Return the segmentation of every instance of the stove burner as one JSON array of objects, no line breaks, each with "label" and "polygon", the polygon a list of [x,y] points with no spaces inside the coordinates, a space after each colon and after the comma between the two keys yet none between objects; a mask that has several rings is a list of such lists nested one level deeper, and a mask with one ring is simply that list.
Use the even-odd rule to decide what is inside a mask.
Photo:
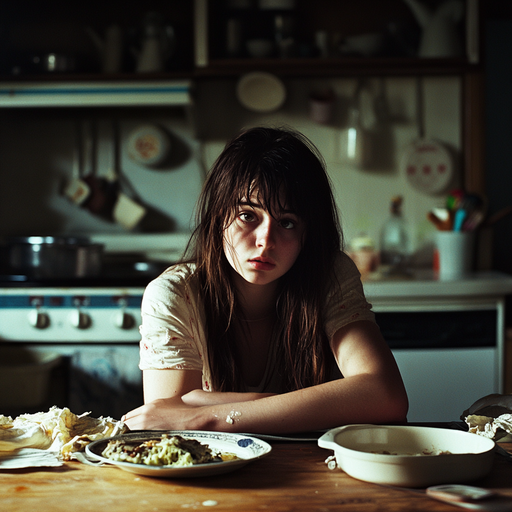
[{"label": "stove burner", "polygon": [[45,278],[37,277],[27,274],[16,273],[8,274],[4,268],[4,273],[0,275],[0,286],[5,288],[14,287],[121,287],[144,287],[152,280],[159,275],[171,265],[170,262],[106,260],[103,265],[101,275],[92,277],[51,278]]}]

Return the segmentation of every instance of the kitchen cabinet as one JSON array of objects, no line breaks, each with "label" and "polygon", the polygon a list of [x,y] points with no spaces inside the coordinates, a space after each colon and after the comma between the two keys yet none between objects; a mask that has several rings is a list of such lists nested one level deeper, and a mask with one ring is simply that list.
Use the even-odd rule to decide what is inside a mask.
[{"label": "kitchen cabinet", "polygon": [[[356,9],[351,3],[334,0],[297,0],[285,2],[297,6],[292,11],[256,8],[260,0],[196,0],[189,2],[154,0],[148,5],[136,4],[128,8],[119,0],[113,0],[107,3],[92,0],[86,4],[73,3],[63,10],[58,0],[51,0],[28,10],[14,3],[7,5],[0,26],[0,76],[1,80],[85,81],[98,78],[112,81],[156,79],[174,79],[234,75],[253,69],[268,69],[280,74],[299,76],[351,76],[363,74],[378,75],[458,74],[479,66],[478,24],[479,16],[478,0],[466,0],[466,19],[461,26],[466,48],[459,58],[419,58],[415,57],[420,29],[410,9],[403,0],[360,0]],[[295,38],[302,48],[284,59],[277,56],[256,59],[243,50],[241,55],[226,54],[227,21],[237,17],[246,19],[241,45],[245,48],[246,38],[267,38],[270,24],[276,15],[286,15],[292,12]],[[173,37],[172,49],[161,72],[136,73],[135,62],[143,37],[145,15],[150,11],[160,13],[162,24],[172,27]],[[119,26],[123,35],[122,61],[118,72],[101,72],[101,59],[104,48],[99,48],[97,39],[104,43],[108,28],[114,24]],[[337,50],[344,39],[366,33],[383,33],[386,38],[395,37],[393,44],[386,43],[379,51],[366,55]],[[74,59],[74,67],[63,72],[44,70],[40,59],[49,53]],[[318,33],[324,33],[329,39],[329,51],[323,55],[318,52]],[[444,0],[421,0],[430,10],[438,7]],[[247,9],[228,7],[232,4],[253,6]],[[93,31],[98,37],[90,37]]]},{"label": "kitchen cabinet", "polygon": [[[195,57],[196,73],[207,76],[234,75],[254,68],[270,70],[280,75],[307,76],[351,76],[364,74],[376,76],[385,75],[457,74],[466,70],[470,64],[477,65],[479,60],[478,35],[478,13],[477,2],[467,0],[466,18],[461,24],[460,39],[466,43],[458,56],[438,58],[417,58],[417,54],[421,29],[411,10],[403,0],[361,0],[356,8],[351,4],[334,0],[317,0],[314,4],[303,0],[289,1],[236,1],[195,0]],[[259,4],[293,4],[295,9],[259,8]],[[421,0],[427,9],[436,10],[443,0]],[[266,55],[263,50],[262,40],[271,44]],[[288,48],[283,49],[282,38],[289,38]],[[234,25],[241,33],[232,35]],[[260,42],[260,46],[250,47],[253,42]],[[249,7],[240,9],[240,3]],[[237,36],[240,41],[231,41]]]},{"label": "kitchen cabinet", "polygon": [[[59,0],[31,3],[28,9],[26,2],[10,2],[3,6],[0,28],[0,74],[2,80],[83,81],[102,79],[119,81],[145,78],[189,78],[193,67],[193,2],[178,0],[154,0],[127,5],[119,0],[78,2],[63,3]],[[136,54],[140,52],[145,29],[146,15],[150,12],[160,13],[160,25],[173,27],[172,48],[165,57],[165,73],[135,73]],[[117,25],[120,30],[120,61],[118,69],[102,73],[102,61],[108,28]],[[59,62],[50,63],[44,59],[49,55],[55,55]]]}]

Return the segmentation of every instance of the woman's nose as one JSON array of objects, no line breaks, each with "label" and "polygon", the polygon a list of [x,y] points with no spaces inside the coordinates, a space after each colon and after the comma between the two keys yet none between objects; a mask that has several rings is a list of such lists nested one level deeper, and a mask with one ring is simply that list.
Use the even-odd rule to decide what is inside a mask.
[{"label": "woman's nose", "polygon": [[257,235],[257,245],[260,247],[272,247],[275,243],[274,228],[272,220],[265,220],[258,226]]}]

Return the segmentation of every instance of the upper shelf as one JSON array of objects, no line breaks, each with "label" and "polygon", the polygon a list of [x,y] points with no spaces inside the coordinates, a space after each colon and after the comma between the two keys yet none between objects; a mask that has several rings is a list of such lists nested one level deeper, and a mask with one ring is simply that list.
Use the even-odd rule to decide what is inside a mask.
[{"label": "upper shelf", "polygon": [[102,106],[183,106],[192,104],[191,93],[191,82],[187,80],[121,81],[81,81],[77,82],[65,81],[38,82],[40,81],[8,82],[0,83],[0,107],[79,107]]},{"label": "upper shelf", "polygon": [[[465,49],[459,58],[414,58],[421,29],[410,7],[402,0],[358,0],[357,7],[337,0],[295,0],[289,3],[294,9],[276,9],[261,0],[193,0],[188,2],[152,0],[151,10],[161,15],[160,23],[148,16],[148,6],[142,3],[127,10],[122,0],[79,2],[63,12],[59,0],[48,0],[44,5],[28,11],[16,2],[7,14],[5,40],[0,51],[0,107],[170,106],[192,104],[191,85],[194,81],[216,79],[235,79],[251,71],[266,71],[282,78],[339,78],[430,75],[461,76],[480,71],[479,0],[466,0],[466,16],[459,26]],[[175,49],[159,73],[136,73],[136,61],[148,36],[159,23],[172,31],[172,37],[165,31]],[[108,29],[118,26],[122,33],[122,58],[115,74],[102,74]],[[73,74],[43,72],[33,65],[34,59],[49,52],[75,57],[77,64]],[[285,36],[292,50],[263,53],[275,58],[254,58],[248,44],[251,40],[282,41]],[[365,34],[382,35],[383,42],[379,51],[361,52],[346,47],[346,38]],[[446,0],[428,0],[429,5],[436,7]]]},{"label": "upper shelf", "polygon": [[460,75],[478,70],[481,65],[468,63],[465,59],[374,58],[339,58],[317,59],[238,59],[212,60],[209,65],[178,73],[161,73],[138,75],[134,73],[107,75],[96,74],[75,76],[63,74],[26,77],[22,80],[0,80],[0,108],[13,107],[117,107],[183,106],[192,105],[192,85],[194,80],[217,78],[235,78],[251,71],[266,71],[284,78],[339,78],[361,76],[410,76],[433,75]]},{"label": "upper shelf", "polygon": [[308,78],[328,77],[373,76],[391,76],[442,75],[458,75],[479,69],[480,64],[470,64],[466,58],[430,58],[396,57],[338,57],[340,58],[282,59],[218,59],[212,60],[205,66],[195,68],[194,77],[222,77],[237,76],[254,70],[271,72],[282,77],[298,77]]}]

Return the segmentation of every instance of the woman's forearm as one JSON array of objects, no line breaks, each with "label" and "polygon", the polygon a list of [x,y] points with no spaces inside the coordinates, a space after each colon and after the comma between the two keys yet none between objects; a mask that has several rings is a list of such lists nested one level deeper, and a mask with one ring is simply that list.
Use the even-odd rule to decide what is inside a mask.
[{"label": "woman's forearm", "polygon": [[198,389],[196,389],[180,397],[184,403],[195,407],[242,402],[255,400],[275,395],[275,393],[238,392],[209,392]]},{"label": "woman's forearm", "polygon": [[[271,395],[236,393],[222,393],[212,394],[204,392],[192,393],[179,397],[157,399],[126,414],[123,419],[131,429],[205,430],[277,434],[328,429],[349,423],[397,423],[405,421],[407,409],[407,397],[401,384],[374,374],[359,374],[338,380],[283,394]],[[238,401],[224,401],[234,399]]]},{"label": "woman's forearm", "polygon": [[406,421],[407,399],[399,385],[395,390],[376,375],[363,374],[280,395],[267,396],[260,399],[230,403],[221,403],[202,407],[195,418],[196,424],[194,428],[200,429],[238,432],[283,433],[326,429],[349,423],[393,423]]}]

